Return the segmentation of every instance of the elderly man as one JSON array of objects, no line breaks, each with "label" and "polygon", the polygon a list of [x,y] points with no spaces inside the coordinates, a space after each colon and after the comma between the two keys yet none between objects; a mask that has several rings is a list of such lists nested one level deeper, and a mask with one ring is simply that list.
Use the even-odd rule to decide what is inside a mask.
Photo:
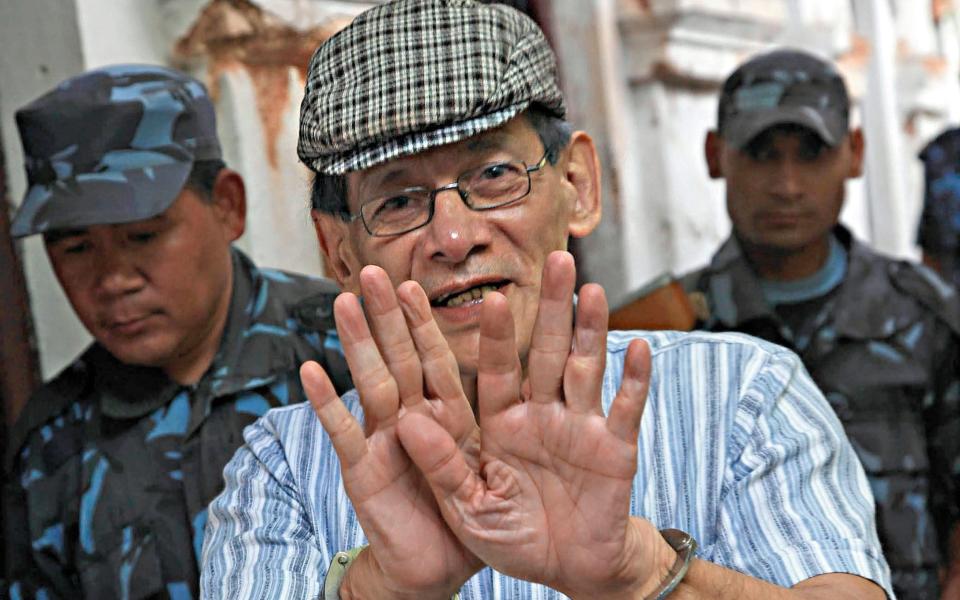
[{"label": "elderly man", "polygon": [[222,469],[241,442],[241,430],[270,408],[303,400],[297,369],[304,359],[322,360],[346,390],[351,388],[338,343],[324,344],[336,288],[329,282],[259,268],[230,244],[244,231],[245,199],[242,177],[223,165],[211,101],[200,82],[172,70],[149,66],[118,66],[92,71],[68,80],[16,113],[26,157],[29,188],[11,227],[14,236],[41,234],[59,283],[95,343],[32,398],[13,432],[6,459],[10,482],[5,497],[9,598],[192,598],[199,592],[199,560],[208,502],[222,490]]},{"label": "elderly man", "polygon": [[332,271],[347,290],[334,304],[338,329],[357,389],[340,399],[319,366],[309,363],[300,371],[312,405],[273,411],[245,432],[246,443],[225,470],[226,491],[212,503],[203,560],[202,593],[208,598],[474,598],[883,598],[889,579],[874,531],[872,501],[866,481],[835,417],[792,353],[742,335],[606,333],[606,300],[598,285],[583,286],[574,309],[574,267],[566,240],[590,234],[600,218],[599,168],[592,140],[567,126],[552,53],[537,25],[513,9],[466,0],[398,0],[367,11],[321,47],[311,62],[301,117],[300,157],[317,173],[312,197],[319,240]]},{"label": "elderly man", "polygon": [[880,255],[857,241],[838,221],[848,179],[860,175],[864,144],[862,132],[848,125],[849,100],[843,80],[832,65],[806,52],[779,50],[751,58],[727,78],[720,97],[717,130],[708,134],[705,146],[710,174],[725,181],[727,206],[734,230],[707,267],[686,277],[687,286],[704,294],[711,313],[699,327],[713,331],[740,331],[794,349],[837,413],[866,470],[877,504],[877,529],[899,599],[939,599],[940,569],[947,565],[948,532],[958,524],[954,470],[960,462],[960,389],[957,334],[960,330],[960,304],[955,292],[926,268]]}]

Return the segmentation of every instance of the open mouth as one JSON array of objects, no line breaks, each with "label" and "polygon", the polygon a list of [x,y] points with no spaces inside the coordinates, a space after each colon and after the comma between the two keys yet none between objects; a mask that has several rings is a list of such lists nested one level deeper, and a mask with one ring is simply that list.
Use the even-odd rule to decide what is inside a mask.
[{"label": "open mouth", "polygon": [[505,280],[503,281],[486,283],[463,290],[457,291],[442,295],[431,301],[431,306],[437,308],[455,308],[481,302],[488,292],[499,291],[506,286],[509,282]]}]

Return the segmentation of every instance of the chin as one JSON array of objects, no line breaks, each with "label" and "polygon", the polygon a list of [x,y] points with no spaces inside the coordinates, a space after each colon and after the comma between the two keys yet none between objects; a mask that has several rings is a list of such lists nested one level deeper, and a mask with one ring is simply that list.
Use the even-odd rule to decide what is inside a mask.
[{"label": "chin", "polygon": [[148,367],[156,367],[160,368],[168,362],[172,353],[165,348],[145,342],[101,343],[105,349],[119,361],[125,364]]}]

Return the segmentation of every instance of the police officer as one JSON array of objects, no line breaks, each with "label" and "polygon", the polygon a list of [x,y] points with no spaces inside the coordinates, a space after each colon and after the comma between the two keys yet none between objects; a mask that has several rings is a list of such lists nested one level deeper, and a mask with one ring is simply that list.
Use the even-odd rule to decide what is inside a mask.
[{"label": "police officer", "polygon": [[222,468],[242,442],[241,430],[269,409],[303,400],[297,369],[304,360],[317,358],[338,374],[338,388],[350,388],[336,340],[326,334],[335,287],[326,281],[256,267],[250,259],[230,244],[244,232],[246,202],[242,177],[224,166],[211,101],[202,83],[167,68],[127,65],[91,71],[67,80],[16,113],[24,150],[29,188],[11,227],[14,237],[42,234],[53,269],[74,310],[95,341],[80,357],[34,395],[13,431],[5,460],[9,484],[5,492],[9,597],[88,598],[197,597],[198,562],[209,501],[222,490]]},{"label": "police officer", "polygon": [[926,145],[919,155],[924,167],[925,180],[923,208],[918,229],[917,242],[922,249],[924,263],[937,270],[943,278],[955,286],[960,286],[960,128],[952,128],[944,131]]},{"label": "police officer", "polygon": [[705,295],[709,313],[699,327],[715,331],[740,330],[794,349],[839,416],[870,478],[877,505],[877,525],[899,599],[939,598],[939,570],[947,565],[947,534],[958,523],[953,494],[958,447],[957,366],[958,299],[953,291],[926,267],[881,256],[857,241],[838,221],[848,178],[860,176],[864,144],[861,130],[848,127],[849,101],[845,85],[833,66],[807,53],[780,49],[748,60],[727,79],[721,91],[717,130],[709,133],[704,147],[711,177],[725,179],[727,208],[734,230],[706,267],[684,278],[688,289]]}]

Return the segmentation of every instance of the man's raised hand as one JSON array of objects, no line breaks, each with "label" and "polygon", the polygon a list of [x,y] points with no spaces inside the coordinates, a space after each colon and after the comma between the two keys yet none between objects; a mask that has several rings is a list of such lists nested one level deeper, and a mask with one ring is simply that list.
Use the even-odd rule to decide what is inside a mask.
[{"label": "man's raised hand", "polygon": [[[398,442],[396,426],[402,412],[417,412],[440,426],[468,463],[476,464],[479,439],[472,412],[461,387],[456,362],[431,317],[409,329],[388,276],[379,267],[366,267],[360,276],[367,316],[354,294],[341,294],[334,304],[337,329],[364,411],[363,428],[339,398],[326,374],[316,362],[305,363],[300,372],[304,388],[316,414],[329,435],[340,460],[344,486],[370,544],[351,567],[343,586],[359,597],[394,598],[449,598],[482,564],[460,543],[443,521],[434,498],[421,475]],[[406,284],[399,289],[413,323],[426,301],[418,285]],[[424,389],[424,375],[430,380],[430,389]]]},{"label": "man's raised hand", "polygon": [[628,350],[621,388],[605,418],[601,402],[606,353],[607,304],[600,286],[585,285],[580,293],[575,327],[572,314],[575,271],[571,255],[557,251],[548,257],[543,277],[539,311],[530,346],[526,381],[517,351],[513,321],[506,298],[494,292],[485,297],[482,313],[478,373],[478,408],[481,437],[480,461],[474,464],[444,427],[422,414],[404,414],[397,429],[404,446],[430,483],[447,524],[466,547],[495,569],[518,578],[540,582],[575,597],[627,597],[660,581],[671,559],[652,523],[628,516],[632,483],[637,466],[637,440],[650,377],[650,355],[646,342],[635,341]]}]

